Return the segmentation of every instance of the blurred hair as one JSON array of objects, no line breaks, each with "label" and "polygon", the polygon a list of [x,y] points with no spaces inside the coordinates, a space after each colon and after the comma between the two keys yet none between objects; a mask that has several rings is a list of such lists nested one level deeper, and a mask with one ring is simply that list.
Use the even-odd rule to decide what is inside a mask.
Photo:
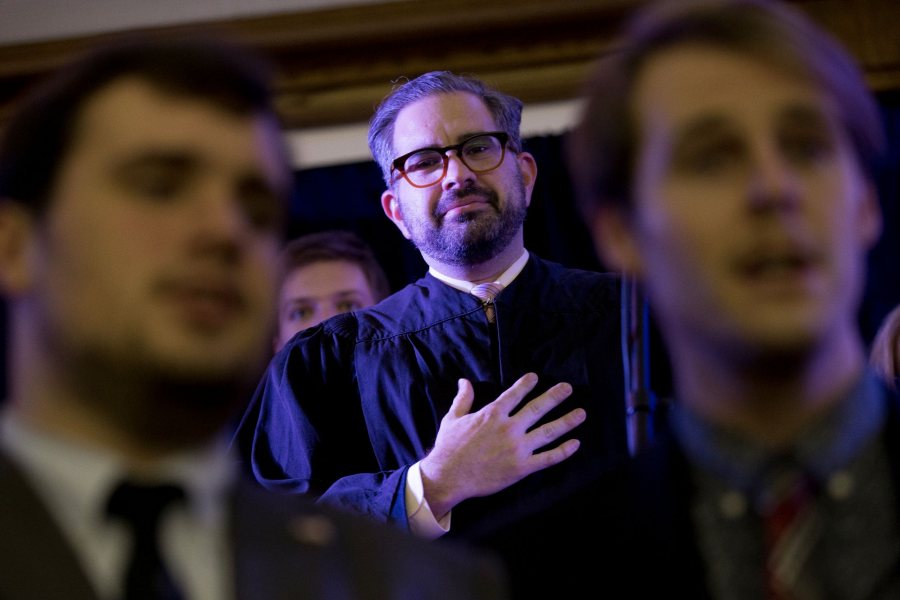
[{"label": "blurred hair", "polygon": [[[169,94],[205,101],[216,107],[241,116],[258,114],[279,123],[273,104],[272,83],[273,73],[269,64],[246,48],[219,38],[206,37],[178,38],[149,38],[130,36],[95,48],[70,64],[60,69],[19,100],[18,108],[7,125],[0,141],[0,198],[18,201],[39,215],[46,209],[59,169],[72,145],[82,111],[94,96],[111,83],[127,77],[136,77]],[[287,150],[283,149],[285,167],[289,168]]]},{"label": "blurred hair", "polygon": [[883,320],[873,340],[870,351],[870,363],[873,369],[884,379],[888,386],[895,390],[900,389],[900,306],[895,306]]},{"label": "blurred hair", "polygon": [[684,44],[700,44],[755,59],[791,76],[812,83],[836,102],[843,123],[854,145],[861,166],[871,178],[877,168],[885,147],[884,132],[877,106],[854,59],[836,40],[799,11],[779,2],[764,0],[671,0],[658,2],[638,11],[627,26],[616,50],[600,59],[584,90],[586,101],[578,124],[570,134],[566,144],[567,157],[582,214],[590,220],[601,205],[613,205],[627,211],[630,207],[634,165],[638,152],[638,126],[632,112],[633,89],[644,65],[657,54]]},{"label": "blurred hair", "polygon": [[369,123],[368,144],[373,157],[381,169],[386,183],[391,188],[391,163],[396,156],[393,144],[394,125],[398,114],[406,106],[433,95],[457,92],[467,92],[479,97],[490,111],[499,128],[509,135],[509,146],[516,152],[521,150],[520,128],[522,103],[519,99],[494,89],[475,77],[457,74],[447,71],[432,71],[398,85],[380,103]]},{"label": "blurred hair", "polygon": [[351,231],[337,230],[330,230],[303,235],[287,242],[281,253],[280,276],[281,283],[294,270],[317,262],[341,260],[358,265],[364,274],[376,302],[380,301],[390,294],[390,287],[386,274],[376,258],[370,246],[361,238]]}]

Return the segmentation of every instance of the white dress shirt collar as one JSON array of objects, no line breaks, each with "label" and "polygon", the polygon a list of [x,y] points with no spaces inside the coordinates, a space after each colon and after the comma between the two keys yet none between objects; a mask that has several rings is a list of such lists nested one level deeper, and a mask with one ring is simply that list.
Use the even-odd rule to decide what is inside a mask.
[{"label": "white dress shirt collar", "polygon": [[[524,268],[527,262],[529,255],[528,251],[523,249],[523,251],[519,258],[498,277],[494,282],[499,284],[504,287],[508,286],[519,274]],[[454,278],[441,273],[430,266],[429,271],[430,274],[441,281],[463,292],[469,293],[475,284],[469,281]]]}]

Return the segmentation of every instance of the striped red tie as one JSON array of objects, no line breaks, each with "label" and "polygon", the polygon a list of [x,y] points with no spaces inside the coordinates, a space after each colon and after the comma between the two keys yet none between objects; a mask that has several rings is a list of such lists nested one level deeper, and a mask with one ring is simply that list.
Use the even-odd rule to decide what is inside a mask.
[{"label": "striped red tie", "polygon": [[805,567],[815,544],[818,530],[818,521],[814,503],[815,491],[813,482],[809,477],[795,472],[792,476],[786,476],[776,490],[773,504],[763,515],[766,560],[765,569],[766,599],[771,600],[802,600],[819,597],[813,589],[815,585]]},{"label": "striped red tie", "polygon": [[493,282],[476,285],[469,292],[482,300],[484,307],[485,313],[489,322],[494,322],[495,318],[494,298],[502,291],[503,287],[500,283]]}]

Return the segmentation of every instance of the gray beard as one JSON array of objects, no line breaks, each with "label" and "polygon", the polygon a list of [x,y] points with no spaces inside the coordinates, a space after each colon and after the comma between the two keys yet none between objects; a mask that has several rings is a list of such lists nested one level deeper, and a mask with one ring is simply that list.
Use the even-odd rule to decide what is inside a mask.
[{"label": "gray beard", "polygon": [[442,263],[457,266],[468,266],[484,263],[499,255],[511,242],[522,227],[527,214],[524,187],[520,179],[504,211],[499,210],[499,200],[496,193],[480,190],[494,210],[493,214],[472,213],[462,215],[449,222],[438,216],[444,212],[442,206],[456,199],[475,192],[469,189],[442,199],[429,223],[409,223],[410,240],[422,254]]}]

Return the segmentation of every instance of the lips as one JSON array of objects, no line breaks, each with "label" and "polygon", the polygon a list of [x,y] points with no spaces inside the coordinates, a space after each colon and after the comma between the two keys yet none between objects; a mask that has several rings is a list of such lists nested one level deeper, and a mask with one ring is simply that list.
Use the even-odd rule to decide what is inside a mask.
[{"label": "lips", "polygon": [[236,287],[225,282],[186,279],[166,282],[161,287],[162,296],[175,307],[181,317],[191,324],[204,329],[216,329],[224,326],[236,316],[245,310],[246,300]]},{"label": "lips", "polygon": [[778,280],[786,278],[794,278],[810,272],[823,261],[821,254],[806,246],[800,245],[783,245],[779,247],[759,247],[742,255],[737,262],[738,271],[745,277],[754,280]]},{"label": "lips", "polygon": [[813,262],[802,256],[789,255],[787,256],[777,256],[765,257],[750,261],[745,265],[743,270],[747,275],[752,277],[773,276],[789,274],[804,270],[810,266]]},{"label": "lips", "polygon": [[494,197],[489,191],[477,189],[468,189],[458,192],[452,192],[444,196],[438,204],[435,212],[438,217],[443,217],[452,211],[464,208],[471,205],[494,205]]},{"label": "lips", "polygon": [[452,203],[449,207],[444,213],[444,215],[450,214],[455,211],[460,211],[460,209],[464,209],[467,207],[475,205],[485,205],[488,203],[484,201],[474,200],[469,201],[459,202]]}]

